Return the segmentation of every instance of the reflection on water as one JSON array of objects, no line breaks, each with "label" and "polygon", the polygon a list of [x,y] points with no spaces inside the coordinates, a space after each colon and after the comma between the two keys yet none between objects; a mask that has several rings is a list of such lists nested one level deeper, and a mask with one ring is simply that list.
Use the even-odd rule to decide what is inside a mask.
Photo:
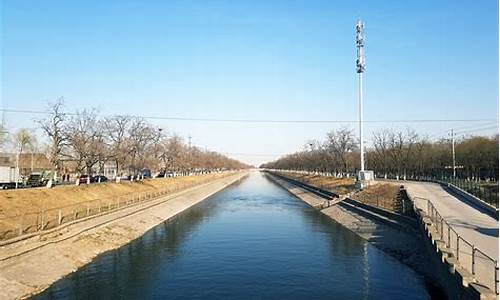
[{"label": "reflection on water", "polygon": [[237,299],[427,299],[428,295],[423,284],[416,274],[406,267],[375,249],[355,235],[270,182],[262,175],[255,173],[243,181],[219,193],[169,221],[154,228],[142,237],[119,249],[100,256],[96,260],[79,271],[56,283],[36,298],[43,299]]}]

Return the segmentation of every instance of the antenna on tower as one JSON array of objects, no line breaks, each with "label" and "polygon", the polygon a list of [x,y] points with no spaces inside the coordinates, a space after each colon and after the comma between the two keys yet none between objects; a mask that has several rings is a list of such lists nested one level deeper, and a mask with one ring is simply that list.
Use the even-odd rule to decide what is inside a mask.
[{"label": "antenna on tower", "polygon": [[364,23],[360,20],[359,20],[356,25],[356,35],[357,57],[356,63],[357,69],[357,73],[364,73],[365,69],[365,59],[364,42],[365,44],[364,37]]}]

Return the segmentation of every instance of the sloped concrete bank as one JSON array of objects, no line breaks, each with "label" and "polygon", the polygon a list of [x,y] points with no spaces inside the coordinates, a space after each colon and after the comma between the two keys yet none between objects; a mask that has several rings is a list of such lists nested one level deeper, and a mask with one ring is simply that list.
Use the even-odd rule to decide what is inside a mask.
[{"label": "sloped concrete bank", "polygon": [[120,247],[141,236],[150,229],[209,197],[245,177],[249,172],[243,171],[197,186],[136,206],[98,217],[66,227],[59,231],[0,247],[0,299],[20,299],[27,298],[42,291],[64,276],[77,270],[89,262],[98,255]]},{"label": "sloped concrete bank", "polygon": [[399,216],[391,217],[392,212],[377,213],[377,210],[367,210],[365,206],[356,204],[354,200],[344,201],[330,201],[335,205],[325,205],[328,201],[320,196],[299,187],[288,181],[284,180],[266,172],[267,177],[292,194],[331,218],[381,250],[405,264],[421,275],[426,284],[433,299],[476,299],[464,287],[451,276],[449,271],[442,263],[434,245],[429,241],[416,220],[404,220]]}]

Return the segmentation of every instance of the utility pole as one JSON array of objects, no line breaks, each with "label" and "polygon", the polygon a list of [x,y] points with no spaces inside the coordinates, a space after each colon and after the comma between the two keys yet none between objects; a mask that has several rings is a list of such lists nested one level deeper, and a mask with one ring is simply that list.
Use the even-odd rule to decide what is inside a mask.
[{"label": "utility pole", "polygon": [[188,136],[189,144],[189,149],[191,149],[191,148],[192,142],[191,144],[192,136],[190,135]]},{"label": "utility pole", "polygon": [[451,129],[451,133],[452,147],[452,164],[453,174],[453,178],[456,178],[456,165],[455,148],[455,136],[454,131],[455,130]]},{"label": "utility pole", "polygon": [[357,56],[356,65],[359,78],[359,85],[358,89],[359,101],[359,126],[360,142],[361,164],[361,172],[364,172],[364,147],[363,124],[363,74],[365,70],[365,64],[364,41],[364,24],[362,21],[358,21],[356,25],[356,36]]},{"label": "utility pole", "polygon": [[20,153],[19,151],[16,155],[16,165],[15,174],[16,180],[15,185],[15,189],[18,189],[18,185],[20,178],[20,161],[19,163],[20,157]]}]

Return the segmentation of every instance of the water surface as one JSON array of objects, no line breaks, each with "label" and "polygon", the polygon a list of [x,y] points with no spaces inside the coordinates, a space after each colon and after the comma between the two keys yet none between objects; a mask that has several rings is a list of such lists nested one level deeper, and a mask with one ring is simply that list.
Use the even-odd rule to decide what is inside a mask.
[{"label": "water surface", "polygon": [[429,295],[420,277],[407,267],[371,246],[366,242],[274,184],[258,173],[254,173],[246,179],[224,190],[165,223],[154,228],[142,237],[119,249],[100,256],[79,271],[57,282],[35,299],[428,299]]}]

